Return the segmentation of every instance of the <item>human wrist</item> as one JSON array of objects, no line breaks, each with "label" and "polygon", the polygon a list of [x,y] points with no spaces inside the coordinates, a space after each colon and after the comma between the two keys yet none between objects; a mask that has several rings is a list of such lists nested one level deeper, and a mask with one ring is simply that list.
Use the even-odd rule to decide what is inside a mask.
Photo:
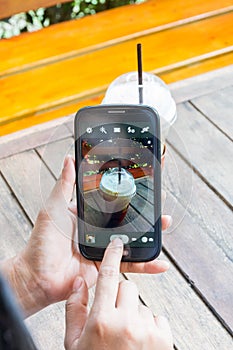
[{"label": "human wrist", "polygon": [[42,309],[48,305],[45,294],[37,280],[31,271],[28,264],[24,259],[23,254],[18,255],[5,261],[1,265],[1,271],[9,283],[23,312],[25,317],[28,317]]}]

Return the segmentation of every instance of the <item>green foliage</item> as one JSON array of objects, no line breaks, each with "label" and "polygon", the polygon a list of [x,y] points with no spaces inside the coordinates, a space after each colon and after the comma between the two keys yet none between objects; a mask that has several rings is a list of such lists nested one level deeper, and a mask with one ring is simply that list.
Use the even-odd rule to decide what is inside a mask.
[{"label": "green foliage", "polygon": [[21,13],[13,16],[0,22],[0,38],[9,38],[13,36],[18,35],[23,32],[32,31],[38,30],[49,25],[72,19],[84,17],[85,16],[94,14],[98,12],[128,4],[141,2],[144,0],[75,0],[69,3],[59,4],[55,6],[45,9],[41,8],[35,11],[30,11],[27,13]]}]

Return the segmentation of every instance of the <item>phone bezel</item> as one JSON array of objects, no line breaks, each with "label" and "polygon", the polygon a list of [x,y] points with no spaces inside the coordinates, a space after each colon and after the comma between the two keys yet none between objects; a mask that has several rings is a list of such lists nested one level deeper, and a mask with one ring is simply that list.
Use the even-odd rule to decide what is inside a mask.
[{"label": "phone bezel", "polygon": [[[135,120],[135,115],[140,116],[142,121],[144,121],[146,117],[154,127],[153,131],[155,136],[154,154],[157,160],[154,171],[154,181],[156,181],[156,187],[154,193],[154,203],[155,217],[158,218],[154,226],[154,236],[156,239],[155,247],[135,247],[133,248],[125,245],[124,249],[127,254],[123,255],[122,261],[135,262],[140,262],[153,260],[160,254],[161,248],[161,161],[160,138],[160,122],[158,113],[151,107],[143,105],[98,105],[100,106],[86,107],[79,110],[76,115],[74,124],[75,136],[75,147],[76,169],[76,174],[78,174],[79,167],[82,160],[80,138],[85,131],[86,126],[87,126],[89,122],[92,127],[112,123],[120,123],[127,118],[127,122],[140,121],[139,119]],[[101,261],[105,250],[105,248],[92,247],[79,243],[79,248],[82,255],[89,260]],[[82,230],[84,230],[83,221],[84,215],[82,201],[82,196],[78,186],[76,186],[77,195],[78,217],[78,242]]]}]

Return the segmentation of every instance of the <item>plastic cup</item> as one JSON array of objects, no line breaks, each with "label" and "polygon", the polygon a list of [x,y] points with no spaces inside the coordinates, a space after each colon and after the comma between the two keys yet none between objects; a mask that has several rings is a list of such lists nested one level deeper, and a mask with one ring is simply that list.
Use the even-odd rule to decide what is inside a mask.
[{"label": "plastic cup", "polygon": [[[158,76],[148,73],[143,72],[142,80],[143,78],[143,104],[154,108],[158,113],[160,117],[161,131],[161,141],[162,146],[161,148],[162,164],[163,166],[165,152],[166,148],[165,143],[167,137],[171,126],[175,121],[177,117],[176,104],[172,97],[168,87]],[[109,86],[102,102],[102,104],[139,104],[139,96],[138,73],[137,71],[124,74],[116,78]]]},{"label": "plastic cup", "polygon": [[[99,189],[101,196],[104,200],[103,203],[102,212],[104,216],[105,227],[115,227],[119,225],[123,220],[127,212],[128,207],[131,200],[136,193],[136,187],[135,183],[134,178],[130,173],[123,168],[120,169],[116,168],[112,168],[107,171],[103,174],[100,182]],[[120,180],[118,179],[120,174]]]}]

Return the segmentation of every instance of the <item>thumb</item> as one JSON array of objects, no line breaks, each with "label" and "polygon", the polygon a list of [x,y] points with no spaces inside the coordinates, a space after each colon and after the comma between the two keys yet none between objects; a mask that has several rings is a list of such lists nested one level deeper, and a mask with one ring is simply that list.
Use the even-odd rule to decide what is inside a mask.
[{"label": "thumb", "polygon": [[67,156],[64,161],[64,164],[63,169],[61,175],[53,189],[51,194],[48,200],[48,204],[54,205],[54,202],[58,203],[57,204],[62,206],[68,208],[69,203],[72,198],[73,194],[73,191],[75,183],[75,170],[74,161],[71,156]]},{"label": "thumb", "polygon": [[74,282],[73,287],[73,291],[66,303],[66,324],[65,345],[65,349],[70,350],[73,344],[78,341],[81,335],[87,319],[88,313],[87,307],[88,299],[88,290],[87,286],[85,282],[81,277],[77,277]]}]

